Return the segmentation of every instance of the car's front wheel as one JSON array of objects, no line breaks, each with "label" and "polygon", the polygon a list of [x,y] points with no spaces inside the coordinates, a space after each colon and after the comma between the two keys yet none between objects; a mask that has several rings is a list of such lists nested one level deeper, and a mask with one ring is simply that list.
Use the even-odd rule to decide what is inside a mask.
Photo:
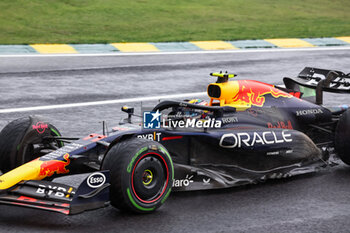
[{"label": "car's front wheel", "polygon": [[128,211],[140,213],[148,213],[152,212],[161,206],[170,194],[174,175],[174,170],[171,157],[166,149],[158,142],[137,138],[132,138],[118,143],[109,150],[105,156],[101,169],[110,171],[111,177],[110,199],[113,206],[123,211]]},{"label": "car's front wheel", "polygon": [[55,150],[64,145],[63,143],[53,138],[61,136],[61,135],[57,128],[43,120],[35,116],[30,116],[28,117],[20,118],[13,121],[6,125],[0,133],[0,170],[4,173],[9,171],[21,165],[45,154],[45,149],[47,154],[51,150]]}]

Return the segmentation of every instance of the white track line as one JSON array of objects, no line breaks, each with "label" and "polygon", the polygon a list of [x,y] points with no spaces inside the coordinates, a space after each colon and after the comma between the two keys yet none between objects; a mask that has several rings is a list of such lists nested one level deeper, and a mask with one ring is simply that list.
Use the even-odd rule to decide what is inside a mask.
[{"label": "white track line", "polygon": [[147,52],[135,53],[131,52],[127,53],[118,52],[114,53],[107,53],[85,54],[79,54],[81,53],[73,54],[29,54],[7,55],[0,55],[0,58],[23,57],[89,57],[112,56],[125,56],[156,55],[173,55],[196,54],[213,54],[236,53],[240,53],[273,52],[293,52],[314,51],[318,51],[341,50],[350,50],[350,46],[336,46],[332,47],[322,47],[300,48],[277,48],[255,49],[245,49],[229,50],[199,51],[190,51],[168,52]]},{"label": "white track line", "polygon": [[169,99],[180,98],[198,96],[202,96],[206,95],[206,92],[198,92],[196,93],[187,93],[177,94],[158,96],[142,97],[134,98],[130,98],[114,100],[106,100],[102,101],[86,102],[78,103],[64,104],[54,105],[40,106],[28,107],[20,108],[0,109],[0,113],[6,113],[23,112],[32,111],[47,110],[56,109],[69,108],[80,107],[93,106],[102,105],[115,104],[124,103],[137,102],[148,101],[164,99]]}]

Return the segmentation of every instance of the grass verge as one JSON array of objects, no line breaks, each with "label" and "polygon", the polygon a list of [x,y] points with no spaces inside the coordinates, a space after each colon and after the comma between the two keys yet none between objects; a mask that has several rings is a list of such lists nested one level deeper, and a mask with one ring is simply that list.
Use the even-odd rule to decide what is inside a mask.
[{"label": "grass verge", "polygon": [[151,42],[205,40],[227,40],[273,38],[350,36],[350,0],[214,0],[76,0],[1,0],[0,5],[0,44],[58,43],[98,43],[121,42]]}]

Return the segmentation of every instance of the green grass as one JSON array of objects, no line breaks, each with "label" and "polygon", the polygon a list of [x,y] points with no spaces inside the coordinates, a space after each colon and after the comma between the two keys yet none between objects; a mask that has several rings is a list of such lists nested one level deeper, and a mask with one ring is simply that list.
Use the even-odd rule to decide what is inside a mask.
[{"label": "green grass", "polygon": [[56,43],[98,43],[121,42],[150,42],[173,41],[257,39],[266,38],[311,37],[350,36],[350,0],[345,0],[0,0],[0,44]]}]

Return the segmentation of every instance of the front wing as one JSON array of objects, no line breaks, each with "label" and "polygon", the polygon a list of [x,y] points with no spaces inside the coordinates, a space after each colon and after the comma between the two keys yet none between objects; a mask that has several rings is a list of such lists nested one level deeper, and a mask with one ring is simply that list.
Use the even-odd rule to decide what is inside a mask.
[{"label": "front wing", "polygon": [[75,214],[83,212],[83,211],[95,209],[107,206],[109,203],[109,188],[110,184],[109,171],[103,171],[90,174],[83,181],[78,188],[54,182],[42,180],[33,180],[20,182],[14,187],[3,191],[0,195],[0,203],[34,208],[67,214]]}]

